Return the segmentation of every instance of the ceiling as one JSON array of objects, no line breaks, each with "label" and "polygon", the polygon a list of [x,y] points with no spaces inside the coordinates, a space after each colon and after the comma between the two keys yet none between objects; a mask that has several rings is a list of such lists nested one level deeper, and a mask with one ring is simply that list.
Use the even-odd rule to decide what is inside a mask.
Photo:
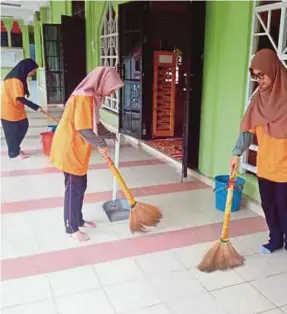
[{"label": "ceiling", "polygon": [[1,0],[0,2],[1,18],[11,18],[23,20],[25,24],[31,24],[33,21],[33,13],[40,10],[40,7],[48,7],[49,5],[49,1],[23,1],[5,0]]}]

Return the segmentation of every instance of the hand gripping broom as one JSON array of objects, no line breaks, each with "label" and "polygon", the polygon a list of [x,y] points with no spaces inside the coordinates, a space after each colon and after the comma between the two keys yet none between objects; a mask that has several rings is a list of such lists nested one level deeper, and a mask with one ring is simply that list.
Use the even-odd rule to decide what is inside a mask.
[{"label": "hand gripping broom", "polygon": [[232,205],[233,196],[236,182],[236,175],[234,171],[230,177],[228,184],[228,189],[223,223],[220,240],[208,251],[201,262],[198,266],[198,270],[209,273],[218,270],[224,270],[231,269],[244,264],[244,259],[235,249],[232,245],[229,240],[229,233],[230,217]]},{"label": "hand gripping broom", "polygon": [[102,155],[109,167],[111,171],[118,183],[125,196],[128,201],[131,208],[129,220],[129,228],[132,233],[139,231],[145,231],[145,227],[155,226],[161,221],[162,215],[160,209],[152,205],[138,202],[135,200],[128,188],[123,178],[113,162],[110,157],[106,155]]}]

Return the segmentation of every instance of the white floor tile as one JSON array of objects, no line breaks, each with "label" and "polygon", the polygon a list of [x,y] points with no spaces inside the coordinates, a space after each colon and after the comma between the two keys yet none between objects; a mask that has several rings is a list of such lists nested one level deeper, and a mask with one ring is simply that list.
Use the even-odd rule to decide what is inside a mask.
[{"label": "white floor tile", "polygon": [[208,291],[222,288],[238,284],[245,282],[246,281],[233,270],[224,271],[224,272],[219,271],[211,273],[207,273],[201,272],[196,268],[194,268],[190,270],[190,272]]},{"label": "white floor tile", "polygon": [[52,288],[54,296],[61,296],[67,294],[98,288],[100,287],[100,285],[97,277],[91,266],[86,266],[50,273],[47,275],[50,281]]},{"label": "white floor tile", "polygon": [[162,304],[158,304],[153,306],[144,308],[139,310],[134,310],[127,312],[123,313],[126,314],[171,314],[170,310],[165,306],[167,305]]},{"label": "white floor tile", "polygon": [[261,245],[267,242],[268,242],[269,237],[267,231],[263,232],[261,232],[238,237],[239,240],[249,248],[256,253],[260,253]]},{"label": "white floor tile", "polygon": [[172,251],[173,254],[177,260],[187,268],[189,268],[197,266],[201,261],[203,257],[206,253],[208,249],[206,245],[204,244],[197,244],[199,245],[190,246],[173,250]]},{"label": "white floor tile", "polygon": [[48,280],[43,274],[38,276],[27,277],[19,279],[15,279],[2,282],[1,286],[2,292],[2,307],[10,307],[32,302],[34,302],[47,299],[52,298],[51,290],[49,284]]},{"label": "white floor tile", "polygon": [[218,301],[213,298],[208,292],[198,295],[169,301],[171,302],[166,303],[171,310],[173,314],[227,314],[227,312],[223,309]]},{"label": "white floor tile", "polygon": [[272,254],[268,255],[268,262],[273,271],[271,272],[274,274],[280,273],[283,272],[287,272],[287,256],[286,251],[282,249],[282,250],[275,252]]},{"label": "white floor tile", "polygon": [[159,299],[157,298],[154,290],[146,279],[139,281],[119,284],[114,286],[109,286],[105,288],[105,290],[111,302],[117,313],[122,313],[133,310],[139,309],[161,303]]},{"label": "white floor tile", "polygon": [[259,291],[267,298],[271,301],[278,307],[284,306],[287,305],[287,294],[286,290],[287,284],[287,273],[282,273],[277,275],[276,275],[265,278],[252,282],[252,285]]},{"label": "white floor tile", "polygon": [[105,294],[101,289],[97,289],[74,294],[72,294],[56,298],[57,309],[59,314],[114,314],[114,310],[110,304],[108,299]]},{"label": "white floor tile", "polygon": [[3,314],[58,314],[56,308],[52,299],[48,300],[46,300],[38,302],[12,307],[3,309],[1,312]]},{"label": "white floor tile", "polygon": [[135,281],[138,280],[143,279],[144,276],[141,270],[135,261],[131,258],[127,258],[119,260],[103,263],[98,264],[93,266],[98,276],[100,281],[104,286],[131,281]]},{"label": "white floor tile", "polygon": [[273,271],[268,262],[268,256],[263,254],[260,255],[256,254],[257,255],[247,256],[246,258],[245,265],[242,266],[235,269],[236,272],[245,279],[245,280],[250,281],[265,277],[270,275],[274,272]]},{"label": "white floor tile", "polygon": [[251,314],[263,312],[272,309],[276,307],[253,287],[248,283],[238,285],[234,286],[225,288],[212,292],[213,295],[230,314]]},{"label": "white floor tile", "polygon": [[36,236],[30,224],[30,213],[27,212],[23,213],[18,213],[8,214],[2,215],[1,220],[1,236],[2,234],[1,243],[1,258],[4,259],[13,258],[21,256],[33,255],[38,253],[39,248]]},{"label": "white floor tile", "polygon": [[275,309],[274,309],[264,312],[259,313],[262,314],[282,314],[285,312],[281,312],[283,311],[277,308]]},{"label": "white floor tile", "polygon": [[152,275],[157,274],[168,273],[174,271],[183,270],[184,266],[178,262],[170,251],[165,251],[163,252],[159,252],[151,254],[142,255],[135,258],[141,268],[146,275]]},{"label": "white floor tile", "polygon": [[184,271],[179,271],[159,276],[149,278],[150,283],[151,283],[155,290],[157,295],[161,300],[166,302],[170,300],[191,295],[199,294],[206,291],[203,287],[192,275],[188,270],[182,270]]}]

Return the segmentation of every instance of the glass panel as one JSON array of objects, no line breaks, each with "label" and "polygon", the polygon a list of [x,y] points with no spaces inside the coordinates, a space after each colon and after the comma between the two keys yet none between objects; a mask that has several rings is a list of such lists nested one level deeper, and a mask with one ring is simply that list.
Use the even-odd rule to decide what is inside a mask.
[{"label": "glass panel", "polygon": [[4,47],[8,47],[8,33],[6,32],[1,32],[1,46]]},{"label": "glass panel", "polygon": [[11,33],[11,47],[23,47],[22,38],[22,33]]}]

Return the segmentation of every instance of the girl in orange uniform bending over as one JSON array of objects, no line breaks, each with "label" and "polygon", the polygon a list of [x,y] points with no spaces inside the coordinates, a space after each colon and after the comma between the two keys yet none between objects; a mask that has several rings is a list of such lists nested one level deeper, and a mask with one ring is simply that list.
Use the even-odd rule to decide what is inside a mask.
[{"label": "girl in orange uniform bending over", "polygon": [[239,158],[242,154],[252,143],[253,134],[256,134],[258,142],[257,170],[262,206],[270,232],[270,237],[268,242],[262,245],[261,249],[262,253],[271,253],[284,247],[287,251],[287,71],[273,50],[263,49],[258,52],[252,61],[250,71],[252,77],[259,83],[259,89],[255,94],[243,119],[241,129],[242,133],[233,152],[233,157],[231,161],[231,169],[238,168]]},{"label": "girl in orange uniform bending over", "polygon": [[21,150],[20,146],[27,132],[29,125],[25,109],[25,105],[34,110],[35,111],[41,111],[41,108],[37,105],[25,98],[25,96],[29,97],[29,92],[27,84],[27,78],[33,76],[36,72],[38,66],[34,60],[30,59],[24,59],[15,66],[7,75],[4,79],[1,96],[1,121],[8,149],[8,154],[10,158],[17,158],[15,157],[27,158],[28,156]]},{"label": "girl in orange uniform bending over", "polygon": [[114,138],[114,135],[104,128],[100,121],[99,110],[102,104],[104,97],[109,96],[117,89],[123,86],[123,83],[115,69],[107,67],[99,67],[90,72],[86,77],[78,86],[67,101],[63,115],[57,128],[53,140],[50,156],[50,160],[55,167],[64,172],[65,183],[64,217],[66,232],[80,241],[90,240],[87,234],[83,232],[83,228],[93,228],[97,226],[92,222],[88,222],[83,219],[82,208],[84,196],[87,186],[87,173],[92,147],[96,147],[102,155],[108,154],[108,150],[105,138]]}]

